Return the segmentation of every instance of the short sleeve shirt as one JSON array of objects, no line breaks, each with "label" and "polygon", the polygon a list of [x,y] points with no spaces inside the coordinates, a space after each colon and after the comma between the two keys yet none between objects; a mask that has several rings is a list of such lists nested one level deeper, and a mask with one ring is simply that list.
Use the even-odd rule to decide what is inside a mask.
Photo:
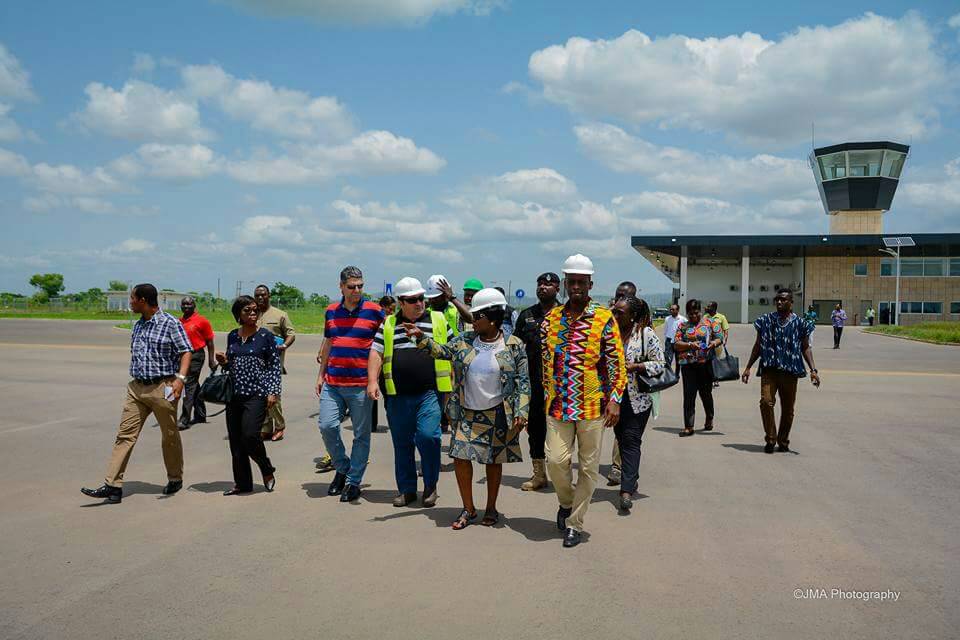
[{"label": "short sleeve shirt", "polygon": [[179,320],[159,309],[150,319],[140,318],[135,324],[131,333],[131,360],[129,370],[130,376],[136,379],[150,379],[173,376],[179,371],[180,357],[183,353],[192,351],[191,345],[184,329]]},{"label": "short sleeve shirt", "polygon": [[262,328],[245,340],[241,339],[238,328],[228,334],[226,355],[235,394],[241,396],[258,396],[281,395],[281,367],[279,354],[273,334]]},{"label": "short sleeve shirt", "polygon": [[207,342],[214,340],[215,335],[209,320],[197,313],[193,313],[189,318],[185,319],[181,317],[180,321],[183,326],[190,341],[193,351],[197,351],[202,349],[206,346]]},{"label": "short sleeve shirt", "polygon": [[[683,321],[678,327],[674,337],[674,342],[697,342],[701,343],[710,342],[723,338],[722,330],[719,322],[704,316],[698,324],[694,326],[690,321]],[[678,361],[682,365],[705,362],[711,357],[711,352],[702,348],[689,351],[676,352]]]},{"label": "short sleeve shirt", "polygon": [[815,327],[811,321],[801,318],[794,313],[790,314],[786,321],[781,321],[778,312],[770,312],[759,317],[754,323],[760,342],[760,371],[767,369],[776,369],[798,377],[804,377],[806,372],[802,355],[803,340],[811,335]]}]

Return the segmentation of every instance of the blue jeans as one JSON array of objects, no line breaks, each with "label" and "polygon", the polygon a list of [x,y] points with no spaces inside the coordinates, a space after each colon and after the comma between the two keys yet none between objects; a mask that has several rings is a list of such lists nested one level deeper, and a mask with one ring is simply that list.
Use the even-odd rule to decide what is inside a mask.
[{"label": "blue jeans", "polygon": [[390,397],[386,407],[395,453],[395,475],[398,489],[401,494],[417,493],[417,478],[414,449],[419,451],[425,489],[435,487],[439,480],[441,449],[440,408],[436,392],[429,391],[418,395],[395,395]]},{"label": "blue jeans", "polygon": [[[333,466],[336,471],[347,476],[347,483],[359,487],[369,459],[371,430],[371,400],[366,394],[366,387],[349,387],[324,384],[320,395],[318,424],[327,452],[331,457]],[[340,422],[348,406],[353,427],[353,441],[350,457],[347,456],[340,430]]]}]

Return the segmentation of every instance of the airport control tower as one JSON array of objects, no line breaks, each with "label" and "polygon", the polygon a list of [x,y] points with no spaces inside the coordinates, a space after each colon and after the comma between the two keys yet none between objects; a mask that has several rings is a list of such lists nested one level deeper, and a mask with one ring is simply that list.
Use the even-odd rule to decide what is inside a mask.
[{"label": "airport control tower", "polygon": [[850,142],[814,149],[810,156],[810,163],[816,178],[822,203],[826,212],[830,217],[830,234],[883,234],[883,213],[890,208],[910,146],[887,141],[879,142]]}]

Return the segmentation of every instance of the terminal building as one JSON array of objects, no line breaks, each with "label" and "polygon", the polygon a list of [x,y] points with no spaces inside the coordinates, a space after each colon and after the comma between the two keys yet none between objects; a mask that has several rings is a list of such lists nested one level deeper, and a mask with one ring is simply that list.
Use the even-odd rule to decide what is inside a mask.
[{"label": "terminal building", "polygon": [[[960,233],[883,234],[883,216],[891,206],[910,147],[892,142],[852,142],[814,149],[810,158],[824,209],[830,220],[828,235],[664,236],[633,236],[631,246],[674,283],[674,298],[683,306],[687,299],[716,300],[730,322],[750,322],[771,309],[778,288],[792,289],[797,313],[813,305],[821,323],[829,323],[832,307],[841,302],[851,324],[866,324],[866,309],[874,308],[877,323],[893,323],[908,324],[924,321],[960,320]],[[897,304],[896,260],[888,246],[900,247],[899,310]]]}]

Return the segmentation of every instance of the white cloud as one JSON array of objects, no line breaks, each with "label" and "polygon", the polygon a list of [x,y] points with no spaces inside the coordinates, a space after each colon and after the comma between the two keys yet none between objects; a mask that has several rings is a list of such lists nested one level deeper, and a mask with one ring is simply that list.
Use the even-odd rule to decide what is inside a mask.
[{"label": "white cloud", "polygon": [[746,158],[738,158],[727,155],[702,153],[668,146],[659,146],[631,135],[613,125],[597,123],[576,126],[574,131],[580,145],[586,154],[615,171],[644,175],[660,186],[703,194],[733,193],[786,194],[809,193],[816,185],[807,161],[762,154]]},{"label": "white cloud", "polygon": [[25,157],[0,148],[0,176],[14,177],[20,179],[24,184],[46,192],[76,195],[91,195],[108,192],[120,191],[122,186],[115,177],[102,167],[97,167],[90,172],[69,164],[53,165],[43,163],[32,165]]},{"label": "white cloud", "polygon": [[334,97],[323,96],[313,97],[301,91],[280,87],[274,87],[270,82],[255,80],[241,80],[227,73],[217,65],[192,65],[183,68],[181,72],[186,92],[200,99],[213,101],[232,118],[249,123],[253,128],[290,138],[330,139],[339,141],[348,138],[353,132],[352,118],[345,106]]},{"label": "white cloud", "polygon": [[0,148],[0,176],[23,178],[30,175],[32,168],[29,162],[22,156],[8,150]]},{"label": "white cloud", "polygon": [[275,243],[291,245],[303,244],[303,235],[296,228],[292,219],[287,216],[276,216],[262,215],[246,218],[236,231],[237,241],[247,245],[265,245]]},{"label": "white cloud", "polygon": [[347,3],[340,0],[226,0],[232,4],[261,13],[284,17],[302,17],[327,24],[366,25],[381,25],[395,23],[411,25],[424,23],[436,15],[448,15],[460,12],[477,15],[487,15],[493,10],[506,4],[506,0],[351,0]]},{"label": "white cloud", "polygon": [[912,211],[911,220],[913,224],[923,225],[928,228],[935,222],[939,223],[936,230],[943,231],[942,223],[949,220],[951,226],[955,228],[958,222],[957,215],[960,210],[960,156],[942,166],[942,171],[918,169],[911,171],[908,179],[901,181],[894,200],[893,209],[889,215],[896,215],[898,211]]},{"label": "white cloud", "polygon": [[63,202],[61,198],[53,194],[46,193],[33,196],[29,196],[23,199],[22,205],[25,210],[36,213],[45,213],[63,206]]},{"label": "white cloud", "polygon": [[0,141],[6,142],[20,140],[23,136],[23,132],[14,120],[8,115],[12,108],[9,104],[0,103]]},{"label": "white cloud", "polygon": [[948,26],[958,31],[957,36],[959,42],[960,40],[960,13],[958,13],[949,18],[947,22]]},{"label": "white cloud", "polygon": [[106,252],[112,254],[127,254],[140,253],[154,250],[157,247],[155,243],[144,239],[134,238],[129,238],[107,249]]},{"label": "white cloud", "polygon": [[558,172],[549,168],[537,168],[539,169],[522,170],[505,173],[492,179],[491,184],[496,192],[504,197],[534,200],[545,202],[560,202],[567,201],[576,196],[577,190],[575,183]]},{"label": "white cloud", "polygon": [[86,196],[79,196],[72,199],[73,206],[86,213],[101,214],[109,214],[116,213],[116,208],[114,204],[108,201],[99,198]]},{"label": "white cloud", "polygon": [[30,100],[35,98],[29,79],[29,73],[24,70],[19,61],[4,45],[0,42],[0,98],[15,100]]},{"label": "white cloud", "polygon": [[155,70],[157,65],[155,59],[149,54],[138,52],[134,54],[134,61],[130,70],[136,75],[142,75],[149,74]]},{"label": "white cloud", "polygon": [[196,103],[176,93],[139,80],[129,80],[120,91],[96,82],[88,84],[85,90],[88,100],[83,110],[74,114],[73,119],[87,129],[115,137],[133,140],[145,140],[199,142],[211,139],[213,134],[201,126],[199,111]]},{"label": "white cloud", "polygon": [[261,152],[248,159],[228,162],[226,168],[227,173],[236,180],[257,184],[297,184],[323,182],[333,177],[343,175],[366,175],[412,173],[430,174],[438,171],[446,164],[444,160],[429,149],[421,148],[408,138],[399,137],[387,131],[367,131],[341,145],[331,145],[299,146],[291,150],[290,155],[276,156]]},{"label": "white cloud", "polygon": [[109,165],[119,173],[129,176],[135,176],[145,173],[154,177],[170,179],[198,179],[220,171],[221,161],[210,148],[200,144],[186,145],[173,145],[150,143],[139,146],[135,156],[123,156]]},{"label": "white cloud", "polygon": [[790,144],[808,140],[812,121],[821,139],[898,138],[927,135],[938,126],[939,106],[951,81],[929,25],[916,13],[895,19],[868,14],[835,26],[802,27],[773,42],[753,33],[701,39],[677,35],[652,38],[634,29],[613,40],[571,38],[563,45],[555,45],[531,54],[528,73],[542,85],[545,98],[591,116],[614,116],[633,123],[723,132],[734,138],[755,143]]}]

